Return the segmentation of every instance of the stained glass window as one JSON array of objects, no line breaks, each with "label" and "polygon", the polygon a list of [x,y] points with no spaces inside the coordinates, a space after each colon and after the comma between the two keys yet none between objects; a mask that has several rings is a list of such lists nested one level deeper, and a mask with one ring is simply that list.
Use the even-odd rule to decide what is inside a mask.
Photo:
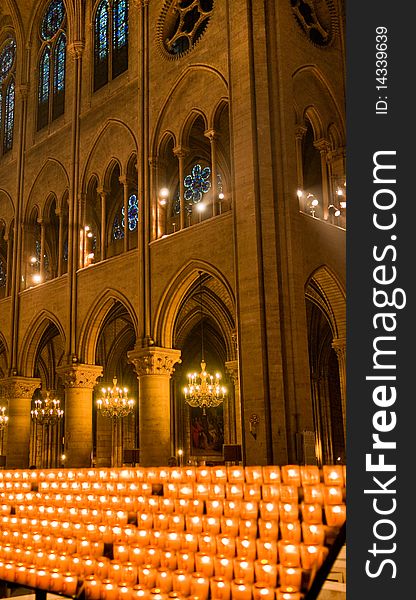
[{"label": "stained glass window", "polygon": [[0,55],[0,84],[6,78],[12,67],[14,62],[16,45],[14,40],[10,40],[5,46],[2,51]]},{"label": "stained glass window", "polygon": [[95,23],[96,41],[96,58],[100,61],[105,60],[108,55],[108,31],[109,27],[108,18],[108,4],[107,0],[103,0],[100,4],[98,9]]},{"label": "stained glass window", "polygon": [[42,43],[39,67],[38,100],[38,114],[37,129],[41,129],[64,112],[65,86],[66,40],[66,36],[64,32],[66,28],[66,19],[65,6],[63,0],[52,0],[45,11],[40,30]]},{"label": "stained glass window", "polygon": [[14,118],[15,96],[15,87],[13,71],[14,71],[16,46],[15,41],[11,39],[7,41],[0,54],[0,154],[8,152],[12,148],[13,140]]},{"label": "stained glass window", "polygon": [[114,48],[118,49],[127,44],[127,34],[128,30],[127,13],[127,0],[115,0],[113,10],[113,44]]},{"label": "stained glass window", "polygon": [[211,188],[211,184],[210,180],[211,170],[208,166],[203,168],[202,168],[200,164],[196,164],[192,169],[191,173],[184,178],[184,184],[185,190],[184,195],[185,201],[190,202],[197,203],[201,201],[204,194]]},{"label": "stained glass window", "polygon": [[41,35],[44,41],[50,41],[53,37],[59,30],[62,27],[65,15],[65,8],[63,0],[52,0],[47,9],[43,18],[41,28]]},{"label": "stained glass window", "polygon": [[[138,200],[136,195],[132,194],[129,198],[128,203],[128,226],[130,231],[134,231],[136,229],[138,221]],[[122,214],[122,225],[124,229],[124,205],[121,210]]]},{"label": "stained glass window", "polygon": [[55,91],[59,92],[64,90],[65,74],[65,59],[66,39],[65,34],[61,33],[58,40],[56,47],[55,54],[55,68],[54,87]]},{"label": "stained glass window", "polygon": [[6,285],[7,278],[6,271],[6,267],[4,262],[1,258],[0,261],[0,288],[5,287]]},{"label": "stained glass window", "polygon": [[106,84],[110,79],[114,79],[128,68],[128,4],[127,0],[102,0],[99,4],[95,15],[94,26],[94,92]]},{"label": "stained glass window", "polygon": [[113,239],[116,240],[123,239],[124,237],[124,227],[122,226],[120,216],[117,214],[114,219],[113,224]]},{"label": "stained glass window", "polygon": [[9,84],[6,92],[5,103],[4,131],[4,137],[3,141],[4,151],[6,152],[12,148],[13,137],[14,121],[15,88],[13,79]]},{"label": "stained glass window", "polygon": [[63,246],[63,259],[66,263],[68,260],[68,240],[67,237],[64,241]]}]

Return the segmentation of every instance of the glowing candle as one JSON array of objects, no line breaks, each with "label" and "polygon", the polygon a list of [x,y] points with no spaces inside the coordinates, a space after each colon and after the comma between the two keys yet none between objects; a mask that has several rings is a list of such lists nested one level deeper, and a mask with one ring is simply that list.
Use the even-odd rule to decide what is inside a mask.
[{"label": "glowing candle", "polygon": [[278,524],[277,520],[269,520],[259,519],[258,522],[260,538],[269,541],[273,540],[277,540],[278,534]]},{"label": "glowing candle", "polygon": [[308,504],[302,503],[301,506],[302,518],[304,523],[313,523],[317,524],[322,523],[322,508],[320,504]]},{"label": "glowing candle", "polygon": [[239,526],[239,517],[227,517],[223,516],[220,518],[221,528],[221,533],[234,537],[238,536]]},{"label": "glowing candle", "polygon": [[39,569],[37,570],[36,579],[36,587],[38,587],[42,589],[48,589],[50,580],[50,574],[48,569]]},{"label": "glowing candle", "polygon": [[256,581],[266,583],[267,586],[274,588],[277,584],[277,565],[269,562],[263,559],[264,560],[256,560],[254,564],[255,573]]},{"label": "glowing candle", "polygon": [[295,502],[297,503],[299,498],[298,489],[297,485],[281,484],[280,489],[280,501],[283,502]]},{"label": "glowing candle", "polygon": [[206,533],[198,534],[198,543],[199,551],[204,552],[208,554],[217,554],[217,544],[215,536]]},{"label": "glowing candle", "polygon": [[240,516],[242,501],[241,499],[226,499],[223,503],[223,508],[224,516],[227,517],[238,517]]},{"label": "glowing candle", "polygon": [[195,570],[200,572],[204,575],[208,577],[212,577],[214,573],[214,559],[213,555],[200,552],[195,553]]},{"label": "glowing candle", "polygon": [[196,596],[202,600],[208,600],[209,588],[209,578],[198,572],[195,572],[191,575],[190,592],[191,595]]},{"label": "glowing candle", "polygon": [[143,585],[149,589],[155,586],[156,578],[156,569],[150,565],[140,565],[138,571],[138,576],[139,584]]},{"label": "glowing candle", "polygon": [[343,469],[342,465],[337,465],[333,466],[323,465],[323,471],[324,481],[325,485],[334,486],[339,486],[343,487],[344,485]]},{"label": "glowing candle", "polygon": [[231,588],[230,581],[222,577],[213,577],[210,581],[210,592],[211,592],[210,596],[212,600],[230,600]]},{"label": "glowing candle", "polygon": [[242,580],[246,583],[251,584],[254,580],[254,569],[253,562],[248,560],[244,557],[238,557],[233,560],[234,573],[234,577],[237,579]]},{"label": "glowing candle", "polygon": [[261,518],[265,520],[272,519],[279,520],[279,507],[277,502],[271,501],[266,501],[262,500],[259,504]]},{"label": "glowing candle", "polygon": [[129,560],[129,547],[121,543],[114,543],[113,546],[113,551],[114,559],[119,561],[124,562]]},{"label": "glowing candle", "polygon": [[131,600],[131,587],[127,585],[127,584],[123,582],[118,585],[118,600]]},{"label": "glowing candle", "polygon": [[249,501],[245,500],[241,502],[241,506],[240,517],[244,519],[257,519],[258,513],[258,502],[249,500]]},{"label": "glowing candle", "polygon": [[307,544],[323,545],[325,540],[325,532],[323,524],[316,524],[302,523],[302,535],[304,543]]},{"label": "glowing candle", "polygon": [[257,535],[257,519],[250,519],[244,520],[240,519],[239,531],[239,535],[242,537],[251,537],[255,538]]},{"label": "glowing candle", "polygon": [[140,584],[136,584],[132,589],[131,593],[131,597],[136,600],[148,600],[150,596],[149,590]]},{"label": "glowing candle", "polygon": [[212,499],[214,500],[207,500],[206,503],[206,510],[208,515],[214,516],[221,517],[223,513],[223,503],[218,500]]},{"label": "glowing candle", "polygon": [[277,559],[278,555],[277,545],[276,541],[266,541],[268,540],[257,539],[256,542],[257,552],[257,556],[259,560],[265,560],[271,563],[277,563]]},{"label": "glowing candle", "polygon": [[198,535],[194,533],[187,532],[182,535],[181,540],[181,549],[188,550],[194,552],[198,551]]},{"label": "glowing candle", "polygon": [[285,588],[290,587],[294,589],[294,591],[300,590],[302,585],[302,570],[300,567],[296,568],[292,567],[285,567],[281,564],[278,566],[279,570],[279,576],[280,586]]},{"label": "glowing candle", "polygon": [[177,563],[176,554],[174,551],[166,550],[162,550],[160,556],[160,567],[168,569],[172,571],[176,569],[177,567]]},{"label": "glowing candle", "polygon": [[252,598],[251,585],[245,583],[244,580],[234,579],[231,583],[231,596],[232,600],[251,600]]},{"label": "glowing candle", "polygon": [[273,587],[262,582],[258,582],[254,584],[252,589],[253,595],[253,600],[274,600],[275,593]]},{"label": "glowing candle", "polygon": [[121,564],[119,561],[115,560],[111,560],[110,562],[109,573],[109,578],[115,581],[116,582],[118,582],[122,581],[121,572]]},{"label": "glowing candle", "polygon": [[214,573],[215,577],[222,577],[230,581],[233,577],[233,559],[230,558],[224,555],[216,555],[214,558]]},{"label": "glowing candle", "polygon": [[130,562],[124,562],[121,566],[121,581],[125,583],[130,586],[136,585],[138,575],[137,566]]},{"label": "glowing candle", "polygon": [[223,554],[232,558],[235,556],[235,538],[228,535],[219,534],[221,535],[216,536],[216,546],[218,554]]},{"label": "glowing candle", "polygon": [[293,485],[300,487],[301,485],[301,479],[300,470],[299,466],[295,465],[286,465],[281,467],[281,473],[284,484]]},{"label": "glowing candle", "polygon": [[303,488],[303,492],[304,502],[308,504],[318,503],[319,504],[323,504],[324,499],[323,492],[323,488],[324,486],[318,483],[313,485],[305,485]]},{"label": "glowing candle", "polygon": [[279,524],[280,529],[280,533],[282,540],[286,541],[290,541],[294,543],[300,543],[301,539],[301,530],[300,521],[286,522],[281,521]]},{"label": "glowing candle", "polygon": [[174,531],[170,530],[167,530],[166,537],[165,545],[165,549],[176,550],[176,551],[180,549],[181,545],[181,532]]},{"label": "glowing candle", "polygon": [[327,525],[331,526],[338,527],[342,526],[346,519],[346,506],[342,504],[338,505],[330,505],[325,506],[325,514]]},{"label": "glowing candle", "polygon": [[262,468],[261,466],[255,467],[257,466],[246,466],[245,469],[245,481],[248,483],[257,483],[261,484],[263,481],[263,475]]},{"label": "glowing candle", "polygon": [[181,550],[176,554],[177,558],[177,565],[179,570],[191,573],[194,569],[195,561],[193,552],[186,550]]},{"label": "glowing candle", "polygon": [[331,486],[324,486],[323,490],[324,494],[324,504],[326,505],[341,504],[343,501],[343,488],[339,487]]},{"label": "glowing candle", "polygon": [[17,563],[15,569],[15,581],[23,585],[27,584],[27,569],[26,565],[22,563]]},{"label": "glowing candle", "polygon": [[118,595],[119,593],[117,584],[110,579],[105,579],[102,581],[101,596],[101,600],[118,600]]},{"label": "glowing candle", "polygon": [[82,574],[86,576],[94,574],[96,566],[96,561],[93,557],[89,556],[83,556],[82,559]]},{"label": "glowing candle", "polygon": [[172,580],[173,590],[180,593],[184,596],[189,596],[190,592],[191,580],[191,575],[181,570],[175,570],[172,575]]},{"label": "glowing candle", "polygon": [[109,571],[110,562],[111,561],[107,558],[104,557],[98,560],[97,559],[96,568],[96,576],[101,580],[107,579]]},{"label": "glowing candle", "polygon": [[154,567],[159,567],[160,565],[160,560],[161,552],[160,548],[153,546],[147,546],[144,550],[144,562]]},{"label": "glowing candle", "polygon": [[299,517],[299,511],[297,503],[291,503],[285,502],[287,503],[280,503],[279,506],[280,520],[284,522],[290,522],[297,521]]},{"label": "glowing candle", "polygon": [[309,485],[319,484],[320,480],[320,475],[319,468],[315,465],[309,465],[305,466],[300,467],[301,474],[301,478],[302,486]]},{"label": "glowing candle", "polygon": [[308,544],[301,544],[300,547],[301,564],[303,569],[310,570],[316,565],[318,569],[322,564],[327,552],[327,549],[321,546],[312,545]]},{"label": "glowing candle", "polygon": [[208,515],[205,515],[202,517],[203,531],[216,535],[220,532],[220,519],[221,518]]},{"label": "glowing candle", "polygon": [[279,559],[281,564],[288,567],[296,567],[300,566],[300,552],[299,545],[288,542],[282,541],[278,541],[278,547]]},{"label": "glowing candle", "polygon": [[290,587],[289,589],[283,588],[278,588],[276,592],[276,600],[302,600],[303,596],[300,592],[294,591],[292,591]]},{"label": "glowing candle", "polygon": [[36,587],[36,585],[37,569],[35,565],[28,565],[27,570],[27,585],[31,587]]},{"label": "glowing candle", "polygon": [[256,556],[256,540],[252,538],[244,537],[237,537],[235,541],[236,543],[236,552],[237,556],[241,557],[245,557],[250,560],[254,560]]},{"label": "glowing candle", "polygon": [[160,589],[162,593],[167,593],[172,591],[173,582],[172,578],[172,574],[170,570],[162,568],[158,568],[156,576],[156,587]]}]

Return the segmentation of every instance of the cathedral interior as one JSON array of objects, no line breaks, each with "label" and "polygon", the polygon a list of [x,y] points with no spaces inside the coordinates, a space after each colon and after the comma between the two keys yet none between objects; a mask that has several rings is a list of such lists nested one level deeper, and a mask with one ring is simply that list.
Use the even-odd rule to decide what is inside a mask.
[{"label": "cathedral interior", "polygon": [[341,0],[245,0],[3,0],[0,13],[0,473],[37,473],[39,487],[45,470],[179,467],[202,468],[310,466],[321,471],[326,465],[345,466],[346,337],[345,246],[346,221],[345,120],[345,6]]}]

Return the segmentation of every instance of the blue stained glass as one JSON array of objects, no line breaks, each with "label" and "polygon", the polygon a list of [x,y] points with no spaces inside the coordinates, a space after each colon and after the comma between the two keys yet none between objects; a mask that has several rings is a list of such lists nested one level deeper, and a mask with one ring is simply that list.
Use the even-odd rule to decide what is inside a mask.
[{"label": "blue stained glass", "polygon": [[63,246],[63,259],[66,263],[68,260],[68,239],[65,239]]},{"label": "blue stained glass", "polygon": [[12,67],[14,62],[16,45],[14,40],[10,40],[5,46],[2,51],[0,55],[0,84],[4,80],[10,71]]},{"label": "blue stained glass", "polygon": [[4,133],[4,150],[7,151],[11,149],[13,140],[14,118],[15,89],[14,83],[13,79],[9,84],[6,92],[5,103]]},{"label": "blue stained glass", "polygon": [[[129,198],[128,203],[128,226],[130,231],[134,231],[136,229],[138,221],[138,200],[136,195],[132,194]],[[124,205],[121,210],[122,215],[121,224],[124,230]]]},{"label": "blue stained glass", "polygon": [[127,44],[128,23],[127,16],[128,5],[127,4],[127,0],[115,0],[113,10],[113,47],[117,49],[122,47]]},{"label": "blue stained glass", "polygon": [[0,261],[0,288],[5,287],[6,285],[7,278],[5,264],[1,258]]},{"label": "blue stained glass", "polygon": [[185,200],[189,202],[197,203],[201,201],[203,196],[211,187],[211,183],[209,179],[211,174],[211,169],[207,167],[202,168],[200,164],[196,164],[192,169],[191,174],[186,176],[184,179],[185,190],[184,195]]},{"label": "blue stained glass", "polygon": [[[40,267],[41,257],[41,244],[39,240],[35,240],[35,250],[36,262],[33,264],[35,265],[39,268]],[[49,258],[47,253],[45,251],[44,256],[44,269],[46,272],[49,268]]]},{"label": "blue stained glass", "polygon": [[66,47],[66,38],[64,34],[60,34],[55,51],[55,73],[54,86],[55,92],[59,92],[64,90],[65,84],[65,69]]},{"label": "blue stained glass", "polygon": [[96,49],[97,57],[99,61],[107,59],[108,53],[108,5],[107,0],[103,0],[100,5],[97,11],[96,20]]},{"label": "blue stained glass", "polygon": [[113,224],[113,239],[116,240],[123,239],[124,237],[124,227],[120,221],[119,215],[117,214],[114,219]]},{"label": "blue stained glass", "polygon": [[43,18],[41,28],[41,34],[42,38],[46,41],[51,39],[57,32],[62,26],[65,15],[65,6],[63,0],[52,0],[47,9]]},{"label": "blue stained glass", "polygon": [[39,102],[44,102],[48,101],[49,93],[50,69],[50,50],[47,46],[44,51],[41,61],[40,66],[39,94]]}]

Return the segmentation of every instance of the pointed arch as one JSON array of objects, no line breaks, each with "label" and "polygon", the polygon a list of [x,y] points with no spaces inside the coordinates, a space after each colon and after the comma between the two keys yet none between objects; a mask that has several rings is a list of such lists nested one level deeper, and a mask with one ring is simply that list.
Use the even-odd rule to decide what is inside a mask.
[{"label": "pointed arch", "polygon": [[341,283],[336,276],[328,266],[322,265],[313,272],[308,279],[305,288],[305,295],[310,301],[319,306],[328,319],[334,339],[346,339],[346,295]]},{"label": "pointed arch", "polygon": [[27,329],[22,341],[22,346],[19,363],[19,371],[25,376],[30,377],[34,377],[36,353],[43,335],[51,324],[55,325],[65,347],[65,334],[63,326],[56,316],[47,310],[43,309],[32,320]]},{"label": "pointed arch", "polygon": [[38,173],[29,191],[28,197],[28,201],[26,209],[26,219],[35,204],[39,206],[39,216],[43,215],[45,203],[50,194],[54,194],[57,198],[62,197],[69,188],[69,179],[68,174],[63,164],[59,161],[52,158],[48,158]]},{"label": "pointed arch", "polygon": [[79,350],[78,354],[83,362],[87,364],[95,364],[96,350],[99,336],[107,316],[112,309],[115,302],[119,302],[127,311],[133,324],[136,338],[138,334],[138,320],[133,306],[126,296],[114,289],[110,288],[100,297],[91,307],[83,322],[80,333]]}]

